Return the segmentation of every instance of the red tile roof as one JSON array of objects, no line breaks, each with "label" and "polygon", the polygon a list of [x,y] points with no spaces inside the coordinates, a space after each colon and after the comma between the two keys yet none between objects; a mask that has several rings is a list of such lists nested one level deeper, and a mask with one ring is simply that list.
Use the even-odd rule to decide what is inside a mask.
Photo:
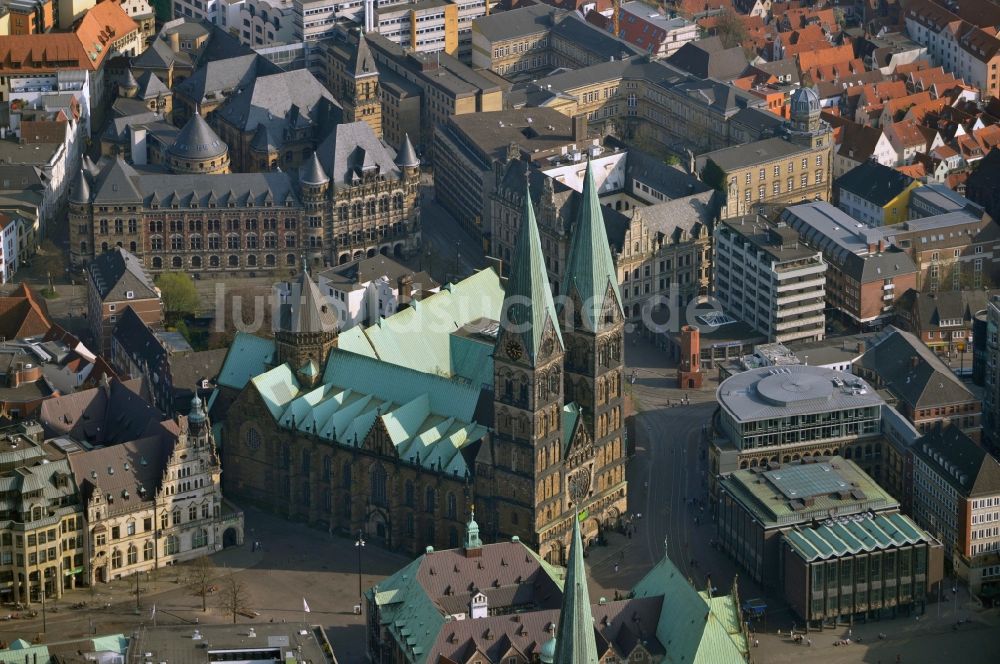
[{"label": "red tile roof", "polygon": [[0,296],[0,335],[5,340],[10,340],[46,334],[52,326],[45,305],[26,284],[21,283],[10,296]]},{"label": "red tile roof", "polygon": [[104,0],[88,10],[75,26],[73,32],[7,36],[0,40],[0,72],[24,74],[31,72],[43,73],[65,68],[97,70],[110,52],[112,43],[139,29],[137,23],[127,15],[116,0]]}]

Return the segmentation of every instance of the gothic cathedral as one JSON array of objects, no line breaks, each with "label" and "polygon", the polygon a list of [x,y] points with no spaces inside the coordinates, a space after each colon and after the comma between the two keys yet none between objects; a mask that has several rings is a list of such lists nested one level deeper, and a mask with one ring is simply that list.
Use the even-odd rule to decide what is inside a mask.
[{"label": "gothic cathedral", "polygon": [[601,528],[616,525],[626,506],[626,492],[622,395],[624,340],[624,311],[592,170],[588,165],[558,306],[553,298],[530,194],[526,195],[494,353],[494,436],[481,448],[476,465],[476,498],[494,540],[518,534],[552,562],[564,563],[574,520],[579,521],[585,542],[597,538]]}]

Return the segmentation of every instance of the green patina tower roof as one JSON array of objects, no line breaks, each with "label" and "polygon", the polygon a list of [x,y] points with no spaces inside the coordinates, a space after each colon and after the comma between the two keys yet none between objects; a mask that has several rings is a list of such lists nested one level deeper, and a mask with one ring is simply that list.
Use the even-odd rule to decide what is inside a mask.
[{"label": "green patina tower roof", "polygon": [[466,526],[464,545],[465,550],[482,548],[482,544],[479,532],[479,527],[474,518],[474,509],[471,511],[470,518]]},{"label": "green patina tower roof", "polygon": [[574,231],[568,256],[564,292],[568,296],[576,290],[582,303],[581,317],[589,330],[598,330],[608,289],[610,286],[619,312],[623,314],[623,302],[619,288],[615,266],[611,253],[596,185],[594,179],[592,165],[588,163],[580,202],[578,218]]},{"label": "green patina tower roof", "polygon": [[539,233],[529,191],[526,183],[523,213],[514,255],[511,262],[511,273],[506,289],[502,324],[504,328],[520,335],[524,343],[528,360],[533,361],[537,355],[546,323],[551,324],[560,347],[564,348],[548,277]]},{"label": "green patina tower roof", "polygon": [[579,519],[573,518],[573,534],[564,586],[563,602],[560,613],[557,634],[554,664],[597,664],[598,660],[593,616],[589,597],[580,530]]}]

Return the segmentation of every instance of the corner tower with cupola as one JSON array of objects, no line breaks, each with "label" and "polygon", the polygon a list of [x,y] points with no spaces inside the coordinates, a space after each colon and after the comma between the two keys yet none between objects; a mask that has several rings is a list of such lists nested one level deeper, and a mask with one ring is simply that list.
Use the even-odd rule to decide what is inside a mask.
[{"label": "corner tower with cupola", "polygon": [[566,498],[569,508],[580,517],[585,542],[596,537],[600,528],[615,525],[626,507],[625,452],[623,401],[624,310],[592,166],[588,164],[567,260],[560,301],[560,318],[565,346],[565,391],[567,403],[573,402],[580,421],[578,430],[569,440],[566,451]]},{"label": "corner tower with cupola", "polygon": [[540,237],[530,196],[526,192],[518,238],[511,266],[494,354],[494,416],[496,433],[488,450],[481,451],[477,471],[488,486],[483,494],[492,503],[480,513],[488,515],[487,529],[495,535],[516,535],[545,551],[552,529],[563,515],[562,472],[563,440],[563,364],[564,346],[548,278]]}]

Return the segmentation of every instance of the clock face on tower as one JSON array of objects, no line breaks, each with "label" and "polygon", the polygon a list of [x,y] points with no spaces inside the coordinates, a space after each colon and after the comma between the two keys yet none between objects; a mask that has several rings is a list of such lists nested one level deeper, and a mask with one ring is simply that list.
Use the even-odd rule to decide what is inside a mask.
[{"label": "clock face on tower", "polygon": [[507,355],[512,359],[516,361],[522,357],[523,352],[520,343],[512,338],[506,343],[505,350]]}]

